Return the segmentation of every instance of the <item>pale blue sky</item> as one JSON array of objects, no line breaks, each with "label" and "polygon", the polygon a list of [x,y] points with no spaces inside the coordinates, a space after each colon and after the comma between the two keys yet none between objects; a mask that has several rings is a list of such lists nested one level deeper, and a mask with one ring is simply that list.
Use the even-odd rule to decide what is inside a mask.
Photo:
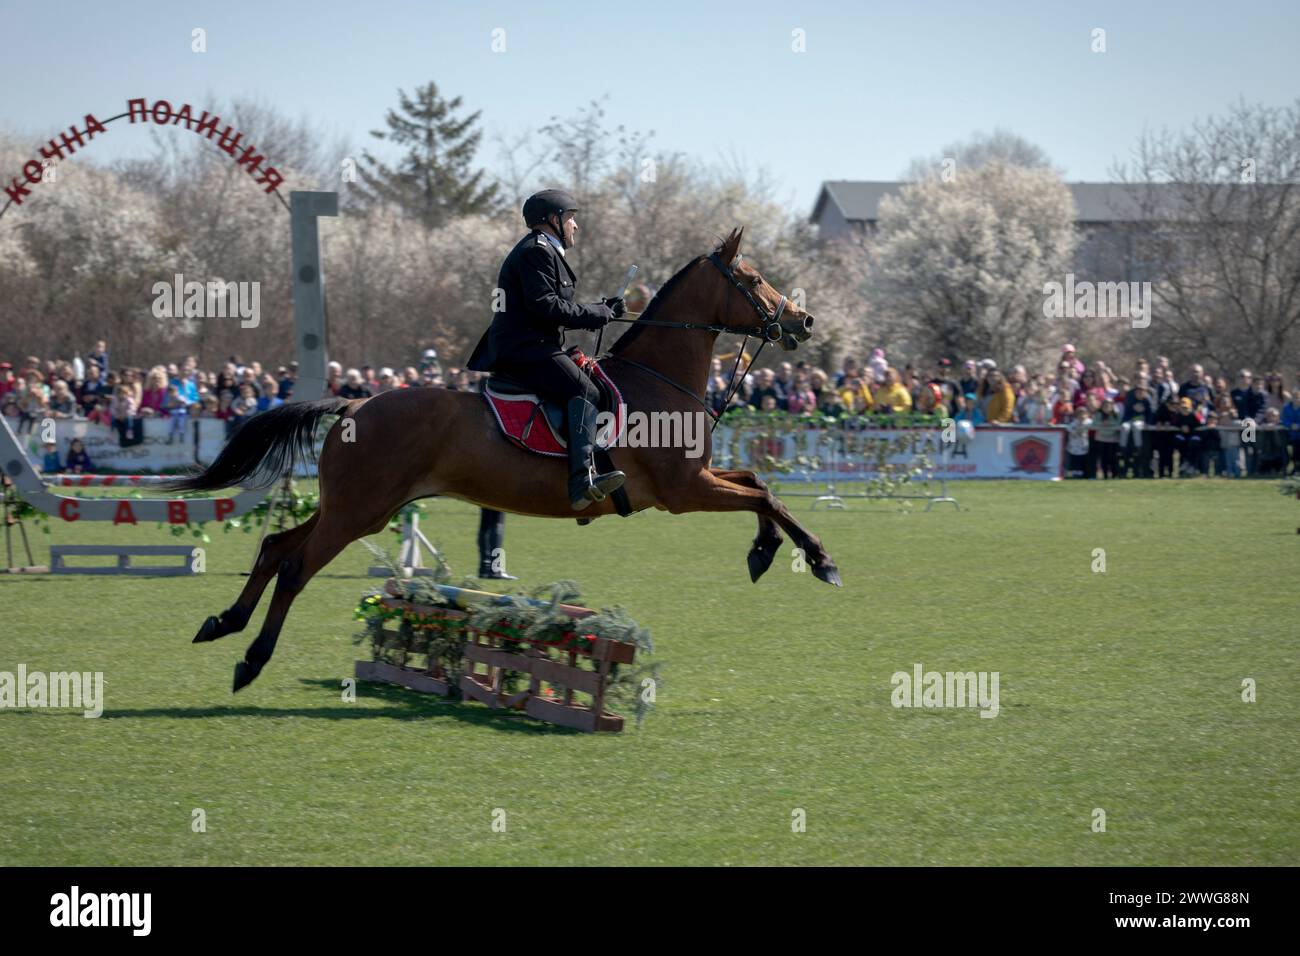
[{"label": "pale blue sky", "polygon": [[[134,95],[202,105],[215,96],[257,96],[293,116],[305,115],[361,145],[395,99],[395,91],[430,80],[482,112],[486,132],[517,133],[607,93],[609,119],[656,132],[655,145],[715,162],[733,158],[768,169],[794,207],[808,211],[822,179],[892,179],[906,164],[978,129],[1007,127],[1043,147],[1070,180],[1105,180],[1115,158],[1123,158],[1145,126],[1183,126],[1198,116],[1221,111],[1238,96],[1278,106],[1300,95],[1300,2],[997,2],[698,2],[611,3],[467,2],[143,0],[116,3],[0,0],[0,126],[48,137],[90,112],[112,116]],[[94,152],[106,159],[149,152],[147,133],[118,124]],[[190,30],[198,25],[208,31],[208,53],[190,53]],[[1092,54],[1090,30],[1106,29],[1108,52]],[[495,55],[490,48],[492,29],[504,28],[508,52]],[[806,30],[807,53],[791,53],[791,30]]]}]

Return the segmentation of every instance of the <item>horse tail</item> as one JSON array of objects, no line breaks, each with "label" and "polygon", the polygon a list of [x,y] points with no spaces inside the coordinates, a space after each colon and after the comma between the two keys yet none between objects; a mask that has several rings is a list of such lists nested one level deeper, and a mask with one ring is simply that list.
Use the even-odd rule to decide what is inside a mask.
[{"label": "horse tail", "polygon": [[160,490],[172,492],[209,491],[237,486],[264,487],[277,481],[301,462],[311,459],[313,439],[319,421],[326,416],[340,413],[356,400],[329,396],[315,401],[293,402],[253,415],[239,428],[210,465],[158,486]]}]

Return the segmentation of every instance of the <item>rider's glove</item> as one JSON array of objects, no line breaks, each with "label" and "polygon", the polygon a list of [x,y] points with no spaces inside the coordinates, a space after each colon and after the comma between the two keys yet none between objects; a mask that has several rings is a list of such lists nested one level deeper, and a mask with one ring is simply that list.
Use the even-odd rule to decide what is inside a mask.
[{"label": "rider's glove", "polygon": [[580,323],[575,323],[574,327],[589,330],[599,330],[608,325],[613,313],[611,309],[603,303],[596,303],[587,307],[586,314]]},{"label": "rider's glove", "polygon": [[603,303],[611,310],[613,318],[620,318],[624,316],[626,312],[625,302],[622,297],[611,297],[603,299]]}]

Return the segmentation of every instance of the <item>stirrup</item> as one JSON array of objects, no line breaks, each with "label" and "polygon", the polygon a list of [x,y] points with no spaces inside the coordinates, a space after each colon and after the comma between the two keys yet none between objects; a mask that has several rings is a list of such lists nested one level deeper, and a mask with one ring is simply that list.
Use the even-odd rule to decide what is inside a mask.
[{"label": "stirrup", "polygon": [[570,502],[573,510],[578,511],[585,509],[590,503],[603,501],[607,496],[620,488],[624,484],[626,477],[623,472],[617,471],[596,475],[593,467],[589,465],[587,471],[585,486],[580,490],[581,497],[575,496],[574,487],[570,485]]},{"label": "stirrup", "polygon": [[595,501],[602,501],[610,494],[622,487],[626,478],[625,474],[619,470],[593,476],[587,493],[590,498],[593,494],[599,496],[591,498]]}]

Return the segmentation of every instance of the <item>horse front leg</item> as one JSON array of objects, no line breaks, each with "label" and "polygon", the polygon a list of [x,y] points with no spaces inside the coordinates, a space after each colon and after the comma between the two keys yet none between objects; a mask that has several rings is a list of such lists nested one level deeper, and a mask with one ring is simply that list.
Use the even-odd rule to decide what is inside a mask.
[{"label": "horse front leg", "polygon": [[782,528],[803,551],[815,577],[837,587],[842,586],[838,568],[823,547],[819,539],[795,520],[784,505],[767,488],[747,487],[719,476],[708,470],[701,470],[693,475],[689,482],[666,498],[662,504],[672,513],[750,511],[773,521]]},{"label": "horse front leg", "polygon": [[[779,527],[772,518],[758,514],[758,532],[747,555],[747,563],[752,582],[756,582],[767,571],[785,539]],[[768,491],[766,484],[752,471],[712,468],[708,470],[717,478],[764,492]]]}]

